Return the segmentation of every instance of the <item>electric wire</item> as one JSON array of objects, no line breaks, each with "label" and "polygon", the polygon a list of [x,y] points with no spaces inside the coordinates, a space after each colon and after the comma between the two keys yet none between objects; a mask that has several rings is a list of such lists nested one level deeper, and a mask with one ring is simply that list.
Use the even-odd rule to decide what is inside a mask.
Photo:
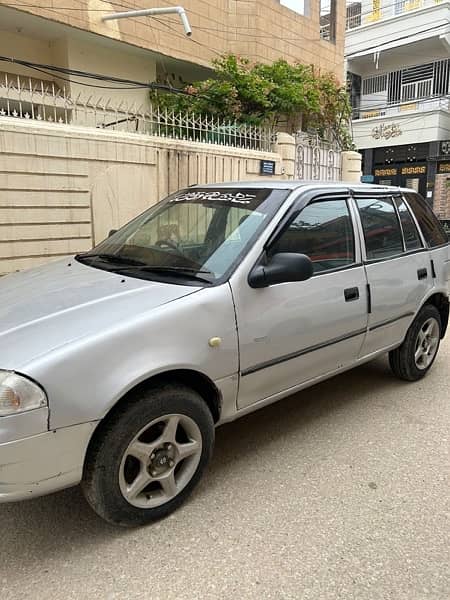
[{"label": "electric wire", "polygon": [[33,62],[12,57],[0,56],[0,62],[7,62],[13,64],[18,64],[27,68],[41,72],[49,76],[56,76],[63,80],[74,81],[63,77],[61,75],[66,75],[99,81],[123,84],[129,87],[119,86],[99,86],[95,84],[80,82],[76,82],[91,87],[103,87],[106,89],[115,89],[119,90],[128,89],[156,89],[184,95],[190,95],[185,90],[166,85],[153,82],[144,82],[121,78],[63,67]]}]

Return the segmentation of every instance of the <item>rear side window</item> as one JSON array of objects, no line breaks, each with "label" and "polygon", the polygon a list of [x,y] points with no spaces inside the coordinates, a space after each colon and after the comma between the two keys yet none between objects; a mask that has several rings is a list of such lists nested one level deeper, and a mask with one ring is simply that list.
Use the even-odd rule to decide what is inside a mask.
[{"label": "rear side window", "polygon": [[367,259],[371,260],[387,258],[403,253],[403,246],[402,235],[396,211],[391,198],[380,198],[360,198],[356,200],[360,215],[364,233]]},{"label": "rear side window", "polygon": [[423,235],[429,247],[436,247],[446,243],[448,243],[448,238],[443,228],[432,211],[423,199],[416,194],[406,193],[405,195],[406,199],[414,214],[421,229]]},{"label": "rear side window", "polygon": [[284,231],[271,249],[271,253],[280,252],[286,252],[301,253],[307,255],[313,263],[314,273],[342,268],[354,263],[355,259],[353,228],[352,222],[347,203],[345,199],[338,199],[334,200],[323,200],[315,202],[306,206]]},{"label": "rear side window", "polygon": [[403,232],[406,251],[409,251],[421,248],[422,244],[417,228],[406,204],[403,199],[398,197],[395,201],[398,211]]}]

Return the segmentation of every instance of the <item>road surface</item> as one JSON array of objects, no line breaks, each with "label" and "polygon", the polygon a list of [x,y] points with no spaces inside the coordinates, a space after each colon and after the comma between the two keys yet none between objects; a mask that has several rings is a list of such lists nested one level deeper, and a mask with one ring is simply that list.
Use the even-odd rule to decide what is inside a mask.
[{"label": "road surface", "polygon": [[397,600],[446,600],[450,599],[449,506],[450,339],[447,339],[429,376],[415,385],[397,381],[390,373],[384,358],[328,381],[219,429],[214,458],[206,477],[185,506],[163,522],[138,530],[116,529],[97,518],[84,501],[78,488],[17,504],[0,505],[0,599],[107,599],[190,600],[194,599]]}]

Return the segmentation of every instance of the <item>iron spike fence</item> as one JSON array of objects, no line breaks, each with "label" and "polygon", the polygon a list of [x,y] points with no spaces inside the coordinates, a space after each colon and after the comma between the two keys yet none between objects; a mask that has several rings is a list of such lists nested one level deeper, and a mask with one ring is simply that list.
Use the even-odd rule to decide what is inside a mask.
[{"label": "iron spike fence", "polygon": [[195,113],[179,113],[163,110],[149,103],[145,106],[129,105],[124,100],[115,104],[107,98],[84,97],[80,94],[74,98],[67,95],[65,90],[52,81],[47,81],[4,73],[0,73],[0,117],[35,120],[60,125],[70,125],[88,127],[206,143],[263,151],[271,151],[275,139],[273,131],[269,128],[226,121]]}]

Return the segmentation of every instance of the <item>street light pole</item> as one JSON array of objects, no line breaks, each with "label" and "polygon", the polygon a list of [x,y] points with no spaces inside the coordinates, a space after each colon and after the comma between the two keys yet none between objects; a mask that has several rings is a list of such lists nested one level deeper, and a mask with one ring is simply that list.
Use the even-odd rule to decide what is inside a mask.
[{"label": "street light pole", "polygon": [[192,31],[185,9],[179,5],[175,7],[145,9],[139,10],[115,13],[102,17],[102,21],[116,20],[118,19],[143,16],[150,16],[166,14],[178,14],[180,18],[187,36],[192,36]]}]

